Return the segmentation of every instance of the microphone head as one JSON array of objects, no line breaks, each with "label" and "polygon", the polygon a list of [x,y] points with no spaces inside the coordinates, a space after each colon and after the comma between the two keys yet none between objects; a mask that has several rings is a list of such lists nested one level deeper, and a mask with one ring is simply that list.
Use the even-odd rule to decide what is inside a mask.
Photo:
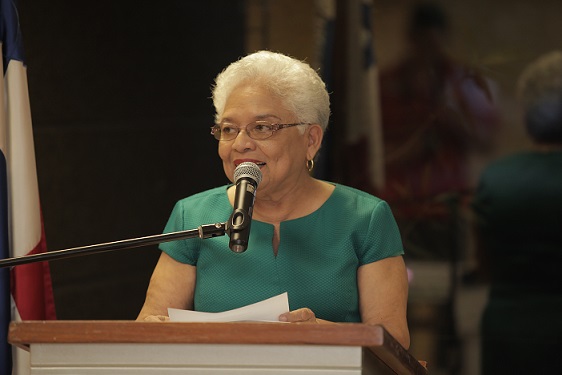
[{"label": "microphone head", "polygon": [[243,162],[236,167],[234,173],[234,181],[235,183],[241,178],[247,177],[255,181],[257,188],[262,179],[262,174],[260,168],[255,163],[249,162]]}]

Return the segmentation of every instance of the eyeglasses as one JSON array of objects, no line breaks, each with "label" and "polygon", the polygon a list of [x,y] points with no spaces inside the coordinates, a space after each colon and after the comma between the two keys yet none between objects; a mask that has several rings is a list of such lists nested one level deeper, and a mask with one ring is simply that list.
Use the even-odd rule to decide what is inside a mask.
[{"label": "eyeglasses", "polygon": [[[305,122],[286,124],[276,124],[265,121],[256,121],[246,125],[245,130],[249,137],[256,140],[263,140],[271,137],[276,132],[281,129],[301,125],[310,125],[310,123],[303,123]],[[229,123],[220,123],[222,124],[217,124],[211,127],[211,133],[218,141],[228,141],[233,140],[237,137],[241,130],[240,128]]]}]

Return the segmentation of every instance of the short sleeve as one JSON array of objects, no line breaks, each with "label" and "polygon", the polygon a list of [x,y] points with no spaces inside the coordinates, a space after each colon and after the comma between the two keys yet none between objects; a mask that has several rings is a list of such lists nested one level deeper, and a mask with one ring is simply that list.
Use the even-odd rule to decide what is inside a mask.
[{"label": "short sleeve", "polygon": [[399,230],[397,224],[389,206],[386,202],[381,200],[376,205],[372,211],[367,231],[364,242],[359,251],[359,256],[360,264],[367,264],[382,259],[404,254],[403,246]]},{"label": "short sleeve", "polygon": [[[160,249],[174,259],[182,263],[186,263],[192,265],[196,265],[198,256],[198,252],[197,241],[191,241],[187,240],[179,240],[162,243],[159,246]],[[186,230],[186,225],[184,217],[184,213],[185,211],[181,200],[175,204],[164,230],[164,233],[176,232]]]}]

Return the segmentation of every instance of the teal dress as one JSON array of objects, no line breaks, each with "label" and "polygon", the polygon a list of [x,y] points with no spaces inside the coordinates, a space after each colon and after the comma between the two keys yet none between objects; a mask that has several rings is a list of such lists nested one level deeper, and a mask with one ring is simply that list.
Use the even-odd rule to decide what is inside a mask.
[{"label": "teal dress", "polygon": [[[403,254],[401,239],[395,220],[386,202],[366,193],[341,185],[337,185],[330,197],[318,210],[304,217],[282,222],[280,228],[280,241],[277,256],[272,248],[273,225],[253,219],[247,251],[240,253],[235,253],[229,249],[227,236],[204,239],[192,239],[163,243],[159,247],[175,260],[198,267],[193,308],[198,311],[215,312],[224,311],[260,301],[284,292],[288,292],[290,310],[306,307],[312,308],[318,318],[339,322],[361,322],[356,271],[360,266],[386,258]],[[206,191],[181,200],[177,203],[165,228],[165,233],[196,228],[200,225],[227,221],[232,211],[227,195],[228,185]]]},{"label": "teal dress", "polygon": [[562,152],[543,153],[539,152],[526,152],[504,158],[490,165],[482,174],[473,206],[477,215],[483,250],[491,277],[490,296],[481,321],[482,349],[482,375],[495,374],[562,374],[562,361],[558,358],[562,352],[562,283],[559,278],[562,267]]}]

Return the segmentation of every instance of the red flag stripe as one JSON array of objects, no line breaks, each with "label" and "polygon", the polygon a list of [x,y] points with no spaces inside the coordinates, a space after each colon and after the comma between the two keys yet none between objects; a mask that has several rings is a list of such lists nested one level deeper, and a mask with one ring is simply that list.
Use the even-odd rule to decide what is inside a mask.
[{"label": "red flag stripe", "polygon": [[[11,274],[11,292],[19,314],[22,320],[52,320],[56,319],[55,306],[49,264],[46,262],[40,262],[17,266],[12,269]],[[46,251],[46,243],[43,226],[42,224],[41,235],[41,240],[28,255],[42,253]]]}]

